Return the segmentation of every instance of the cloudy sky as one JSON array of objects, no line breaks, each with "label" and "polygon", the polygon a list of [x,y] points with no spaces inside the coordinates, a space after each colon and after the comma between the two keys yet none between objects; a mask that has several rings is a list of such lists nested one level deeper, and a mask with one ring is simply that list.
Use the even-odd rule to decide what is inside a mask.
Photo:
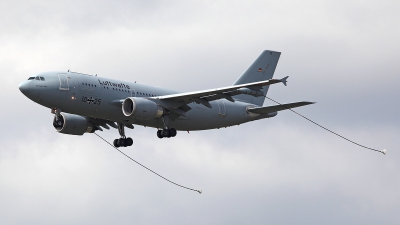
[{"label": "cloudy sky", "polygon": [[[2,147],[0,151],[0,224],[315,224],[400,224],[400,155],[398,142],[400,133],[400,95],[399,91],[400,77],[400,1],[205,1],[75,1],[17,1],[0,1],[0,71],[2,75],[0,129]],[[325,131],[290,112],[280,112],[277,117],[220,130],[185,133],[179,132],[177,138],[158,140],[153,128],[136,127],[126,133],[134,139],[134,146],[123,149],[125,153],[175,182],[204,191],[201,195],[170,184],[133,163],[91,133],[79,137],[59,134],[53,128],[50,110],[30,101],[18,89],[18,84],[30,76],[42,71],[69,70],[149,84],[184,91],[192,91],[231,85],[265,48],[282,52],[275,74],[276,79],[290,75],[288,86],[276,85],[270,88],[268,96],[283,103],[306,100],[318,103],[296,110],[321,124],[363,145],[388,150],[387,155],[360,148]],[[110,142],[119,135],[116,130],[99,133]]]}]

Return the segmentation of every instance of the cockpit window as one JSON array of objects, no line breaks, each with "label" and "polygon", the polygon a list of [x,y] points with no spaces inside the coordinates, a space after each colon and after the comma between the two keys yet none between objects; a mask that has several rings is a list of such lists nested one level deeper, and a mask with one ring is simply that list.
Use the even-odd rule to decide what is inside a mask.
[{"label": "cockpit window", "polygon": [[32,80],[36,78],[34,77],[29,77],[28,80]]},{"label": "cockpit window", "polygon": [[45,80],[44,77],[40,77],[40,80],[43,81]]},{"label": "cockpit window", "polygon": [[34,78],[36,79],[34,80],[40,80],[39,76],[38,76]]}]

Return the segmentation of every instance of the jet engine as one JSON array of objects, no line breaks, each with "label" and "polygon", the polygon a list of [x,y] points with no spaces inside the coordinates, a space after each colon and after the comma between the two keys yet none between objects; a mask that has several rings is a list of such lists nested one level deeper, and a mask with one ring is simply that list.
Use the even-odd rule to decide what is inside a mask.
[{"label": "jet engine", "polygon": [[125,99],[122,105],[122,110],[124,115],[128,117],[131,117],[137,119],[147,120],[155,118],[160,118],[164,113],[164,109],[156,104],[156,103],[150,100],[142,98],[130,97]]},{"label": "jet engine", "polygon": [[58,115],[55,116],[53,121],[53,125],[55,128],[59,133],[75,135],[82,135],[85,133],[91,133],[95,131],[93,124],[88,121],[85,117],[73,114],[64,113],[60,113],[59,117]]}]

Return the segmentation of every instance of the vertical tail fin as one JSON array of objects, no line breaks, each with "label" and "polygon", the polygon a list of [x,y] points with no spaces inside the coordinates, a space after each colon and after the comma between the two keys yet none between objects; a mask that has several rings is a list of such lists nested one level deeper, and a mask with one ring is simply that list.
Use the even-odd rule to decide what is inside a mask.
[{"label": "vertical tail fin", "polygon": [[[265,50],[252,64],[233,85],[243,84],[260,81],[272,79],[274,73],[281,53],[273,51]],[[256,97],[249,95],[242,94],[234,97],[236,99],[240,101],[251,103],[259,106],[263,105],[265,98],[261,96],[262,97]],[[264,86],[261,90],[266,96],[269,86]]]}]

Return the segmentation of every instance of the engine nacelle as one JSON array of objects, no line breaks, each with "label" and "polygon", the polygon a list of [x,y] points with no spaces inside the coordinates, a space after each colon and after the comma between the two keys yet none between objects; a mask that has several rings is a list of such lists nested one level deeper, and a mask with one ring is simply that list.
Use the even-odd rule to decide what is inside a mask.
[{"label": "engine nacelle", "polygon": [[53,121],[53,125],[55,128],[59,133],[75,135],[82,135],[85,133],[91,133],[95,131],[93,124],[89,122],[86,118],[78,115],[65,113],[60,113],[60,116],[55,116]]},{"label": "engine nacelle", "polygon": [[147,120],[155,118],[160,118],[164,113],[164,109],[156,104],[156,103],[150,100],[142,98],[132,97],[130,97],[125,99],[122,105],[122,110],[124,115],[128,117],[134,118],[136,119]]}]

